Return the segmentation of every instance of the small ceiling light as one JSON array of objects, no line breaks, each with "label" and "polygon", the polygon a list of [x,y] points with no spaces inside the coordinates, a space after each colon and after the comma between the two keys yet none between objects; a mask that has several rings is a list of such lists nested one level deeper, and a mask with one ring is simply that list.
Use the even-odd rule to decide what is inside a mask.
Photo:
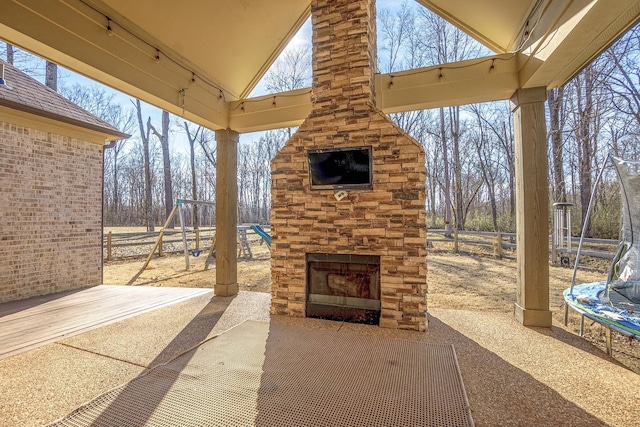
[{"label": "small ceiling light", "polygon": [[107,17],[107,29],[106,27],[107,35],[109,36],[113,36],[114,34],[111,26],[111,22],[110,18]]},{"label": "small ceiling light", "polygon": [[107,18],[107,35],[110,37],[114,36],[113,35],[113,29],[111,27],[111,19],[109,18]]},{"label": "small ceiling light", "polygon": [[195,73],[192,73],[191,84],[195,84],[196,82],[196,80]]},{"label": "small ceiling light", "polygon": [[185,101],[186,89],[182,88],[180,90],[179,88],[179,93],[181,96],[181,101],[182,115],[184,118],[185,110]]},{"label": "small ceiling light", "polygon": [[439,68],[439,75],[438,77],[439,81],[443,81],[444,80],[444,76],[442,72],[442,68]]},{"label": "small ceiling light", "polygon": [[244,104],[243,102],[240,107],[241,111],[243,112],[245,111]]},{"label": "small ceiling light", "polygon": [[158,63],[160,62],[160,52],[157,48],[155,59],[155,62]]},{"label": "small ceiling light", "polygon": [[390,81],[388,85],[388,88],[391,89],[392,89],[394,84],[393,79],[395,77],[391,76],[390,77]]},{"label": "small ceiling light", "polygon": [[495,59],[492,59],[492,61],[491,65],[489,69],[489,73],[493,73],[495,70],[495,64],[494,66]]},{"label": "small ceiling light", "polygon": [[272,106],[275,107],[276,107],[276,96],[274,96],[273,99]]}]

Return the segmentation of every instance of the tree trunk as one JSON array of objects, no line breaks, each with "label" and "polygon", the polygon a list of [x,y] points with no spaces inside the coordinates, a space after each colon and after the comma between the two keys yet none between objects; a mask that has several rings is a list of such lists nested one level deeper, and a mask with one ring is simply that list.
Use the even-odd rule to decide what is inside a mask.
[{"label": "tree trunk", "polygon": [[587,216],[587,212],[592,188],[592,173],[591,166],[593,158],[593,152],[591,142],[590,120],[592,120],[593,109],[592,88],[592,79],[591,66],[588,66],[583,72],[584,88],[578,79],[577,83],[577,105],[578,111],[577,136],[579,151],[579,169],[578,167],[580,190],[580,196],[582,219],[586,237],[591,237],[591,225],[590,220]]},{"label": "tree trunk", "polygon": [[[506,123],[503,121],[502,133],[503,135],[504,147],[509,169],[509,211],[511,218],[515,217],[516,206],[515,199],[515,164],[514,143],[512,138],[513,134],[512,131],[513,127],[511,126],[507,127]],[[509,122],[512,116],[509,113]]]},{"label": "tree trunk", "polygon": [[497,218],[498,218],[495,185],[495,173],[492,173],[490,165],[492,163],[486,158],[491,156],[490,153],[485,154],[483,148],[489,145],[485,133],[483,122],[482,113],[478,107],[475,106],[471,108],[475,112],[477,120],[477,124],[480,134],[479,138],[474,139],[475,144],[483,179],[486,184],[489,195],[493,227],[495,232],[499,232]]},{"label": "tree trunk", "polygon": [[[118,174],[118,153],[119,152],[115,151],[113,156],[114,160],[113,161],[113,204],[114,214],[115,218],[118,218],[119,208],[119,197]],[[114,149],[115,150],[115,146]]]},{"label": "tree trunk", "polygon": [[560,88],[548,90],[548,102],[550,122],[549,134],[551,142],[554,181],[553,196],[555,202],[566,202],[566,188],[564,179],[562,137],[562,111],[564,90],[561,86]]},{"label": "tree trunk", "polygon": [[[195,150],[195,143],[198,137],[198,133],[203,129],[200,126],[192,136],[191,132],[186,121],[184,123],[185,130],[188,138],[190,149],[191,182],[192,198],[194,200],[198,200],[196,173]],[[198,214],[197,205],[193,204],[193,219],[194,229],[199,228],[199,223],[200,219]]]},{"label": "tree trunk", "polygon": [[[173,198],[172,175],[171,170],[169,144],[169,113],[166,111],[162,111],[162,124],[161,133],[159,133],[151,123],[150,116],[148,119],[147,126],[156,136],[160,140],[163,159],[164,196],[165,214],[165,218],[168,218],[173,208],[174,203]],[[173,219],[167,228],[174,228],[175,221]]]},{"label": "tree trunk", "polygon": [[453,156],[454,178],[456,217],[456,228],[459,230],[464,230],[465,226],[465,210],[463,201],[462,186],[462,167],[459,148],[460,136],[459,106],[454,107],[450,107],[450,115],[449,120],[451,129],[451,133],[453,145]]},{"label": "tree trunk", "polygon": [[[161,143],[163,156],[164,188],[165,212],[166,213],[165,217],[168,218],[173,208],[173,194],[169,146],[169,113],[166,111],[162,111],[162,132]],[[174,225],[173,220],[169,227],[173,229]]]},{"label": "tree trunk", "polygon": [[148,126],[145,133],[144,122],[142,121],[140,100],[136,100],[137,114],[140,131],[140,136],[143,144],[144,164],[145,197],[144,209],[147,231],[154,231],[154,225],[152,207],[152,197],[151,180],[150,161],[149,138],[150,130]]},{"label": "tree trunk", "polygon": [[444,109],[440,107],[440,131],[441,135],[444,175],[445,196],[444,206],[445,236],[450,239],[452,235],[451,212],[451,196],[450,192],[451,190],[448,155],[447,137],[445,123]]}]

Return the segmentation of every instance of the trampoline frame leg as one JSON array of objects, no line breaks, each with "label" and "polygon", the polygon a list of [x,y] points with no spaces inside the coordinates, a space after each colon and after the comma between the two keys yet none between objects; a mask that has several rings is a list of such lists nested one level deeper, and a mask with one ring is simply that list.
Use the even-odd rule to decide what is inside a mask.
[{"label": "trampoline frame leg", "polygon": [[568,303],[565,302],[564,307],[564,325],[565,327],[568,326],[568,314],[569,310]]},{"label": "trampoline frame leg", "polygon": [[605,328],[606,346],[606,350],[608,355],[612,356],[612,346],[611,329],[607,327]]},{"label": "trampoline frame leg", "polygon": [[583,337],[584,331],[584,319],[586,317],[582,314],[581,313],[580,325],[579,336],[582,337]]}]

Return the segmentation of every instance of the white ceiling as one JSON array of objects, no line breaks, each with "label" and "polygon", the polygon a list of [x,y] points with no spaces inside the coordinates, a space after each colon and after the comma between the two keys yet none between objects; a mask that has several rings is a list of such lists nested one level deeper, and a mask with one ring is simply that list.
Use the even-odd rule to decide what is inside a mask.
[{"label": "white ceiling", "polygon": [[[239,102],[244,100],[311,13],[311,0],[191,0],[184,2],[167,0],[3,0],[0,15],[0,38],[31,51],[140,99],[214,129],[232,127],[240,132],[293,125],[300,122],[309,110],[309,91],[301,91],[281,97],[276,108],[272,101],[247,103],[240,118]],[[397,94],[385,97],[385,76],[377,76],[376,99],[393,99],[392,111],[502,99],[519,87],[554,87],[563,84],[639,19],[640,0],[416,0],[475,38],[498,54],[517,51],[507,68],[509,74],[488,84],[470,69],[447,75],[454,80],[449,90],[431,90],[419,81],[412,81],[418,88],[406,88],[407,104]],[[113,37],[107,36],[106,27],[111,23]],[[155,61],[157,48],[160,52],[160,62]],[[476,85],[486,85],[484,93]],[[475,96],[466,98],[464,94],[473,92]]]}]

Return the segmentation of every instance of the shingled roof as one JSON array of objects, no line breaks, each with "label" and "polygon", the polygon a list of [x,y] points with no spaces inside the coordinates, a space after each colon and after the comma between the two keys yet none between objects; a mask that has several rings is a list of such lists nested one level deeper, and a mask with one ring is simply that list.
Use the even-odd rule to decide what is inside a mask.
[{"label": "shingled roof", "polygon": [[110,124],[88,112],[62,96],[53,90],[27,75],[10,64],[0,60],[0,65],[4,65],[4,75],[5,85],[0,85],[0,106],[5,106],[13,109],[30,113],[39,116],[70,124],[83,128],[93,130],[105,134],[105,141],[111,141],[125,139],[131,136],[120,131]]}]

